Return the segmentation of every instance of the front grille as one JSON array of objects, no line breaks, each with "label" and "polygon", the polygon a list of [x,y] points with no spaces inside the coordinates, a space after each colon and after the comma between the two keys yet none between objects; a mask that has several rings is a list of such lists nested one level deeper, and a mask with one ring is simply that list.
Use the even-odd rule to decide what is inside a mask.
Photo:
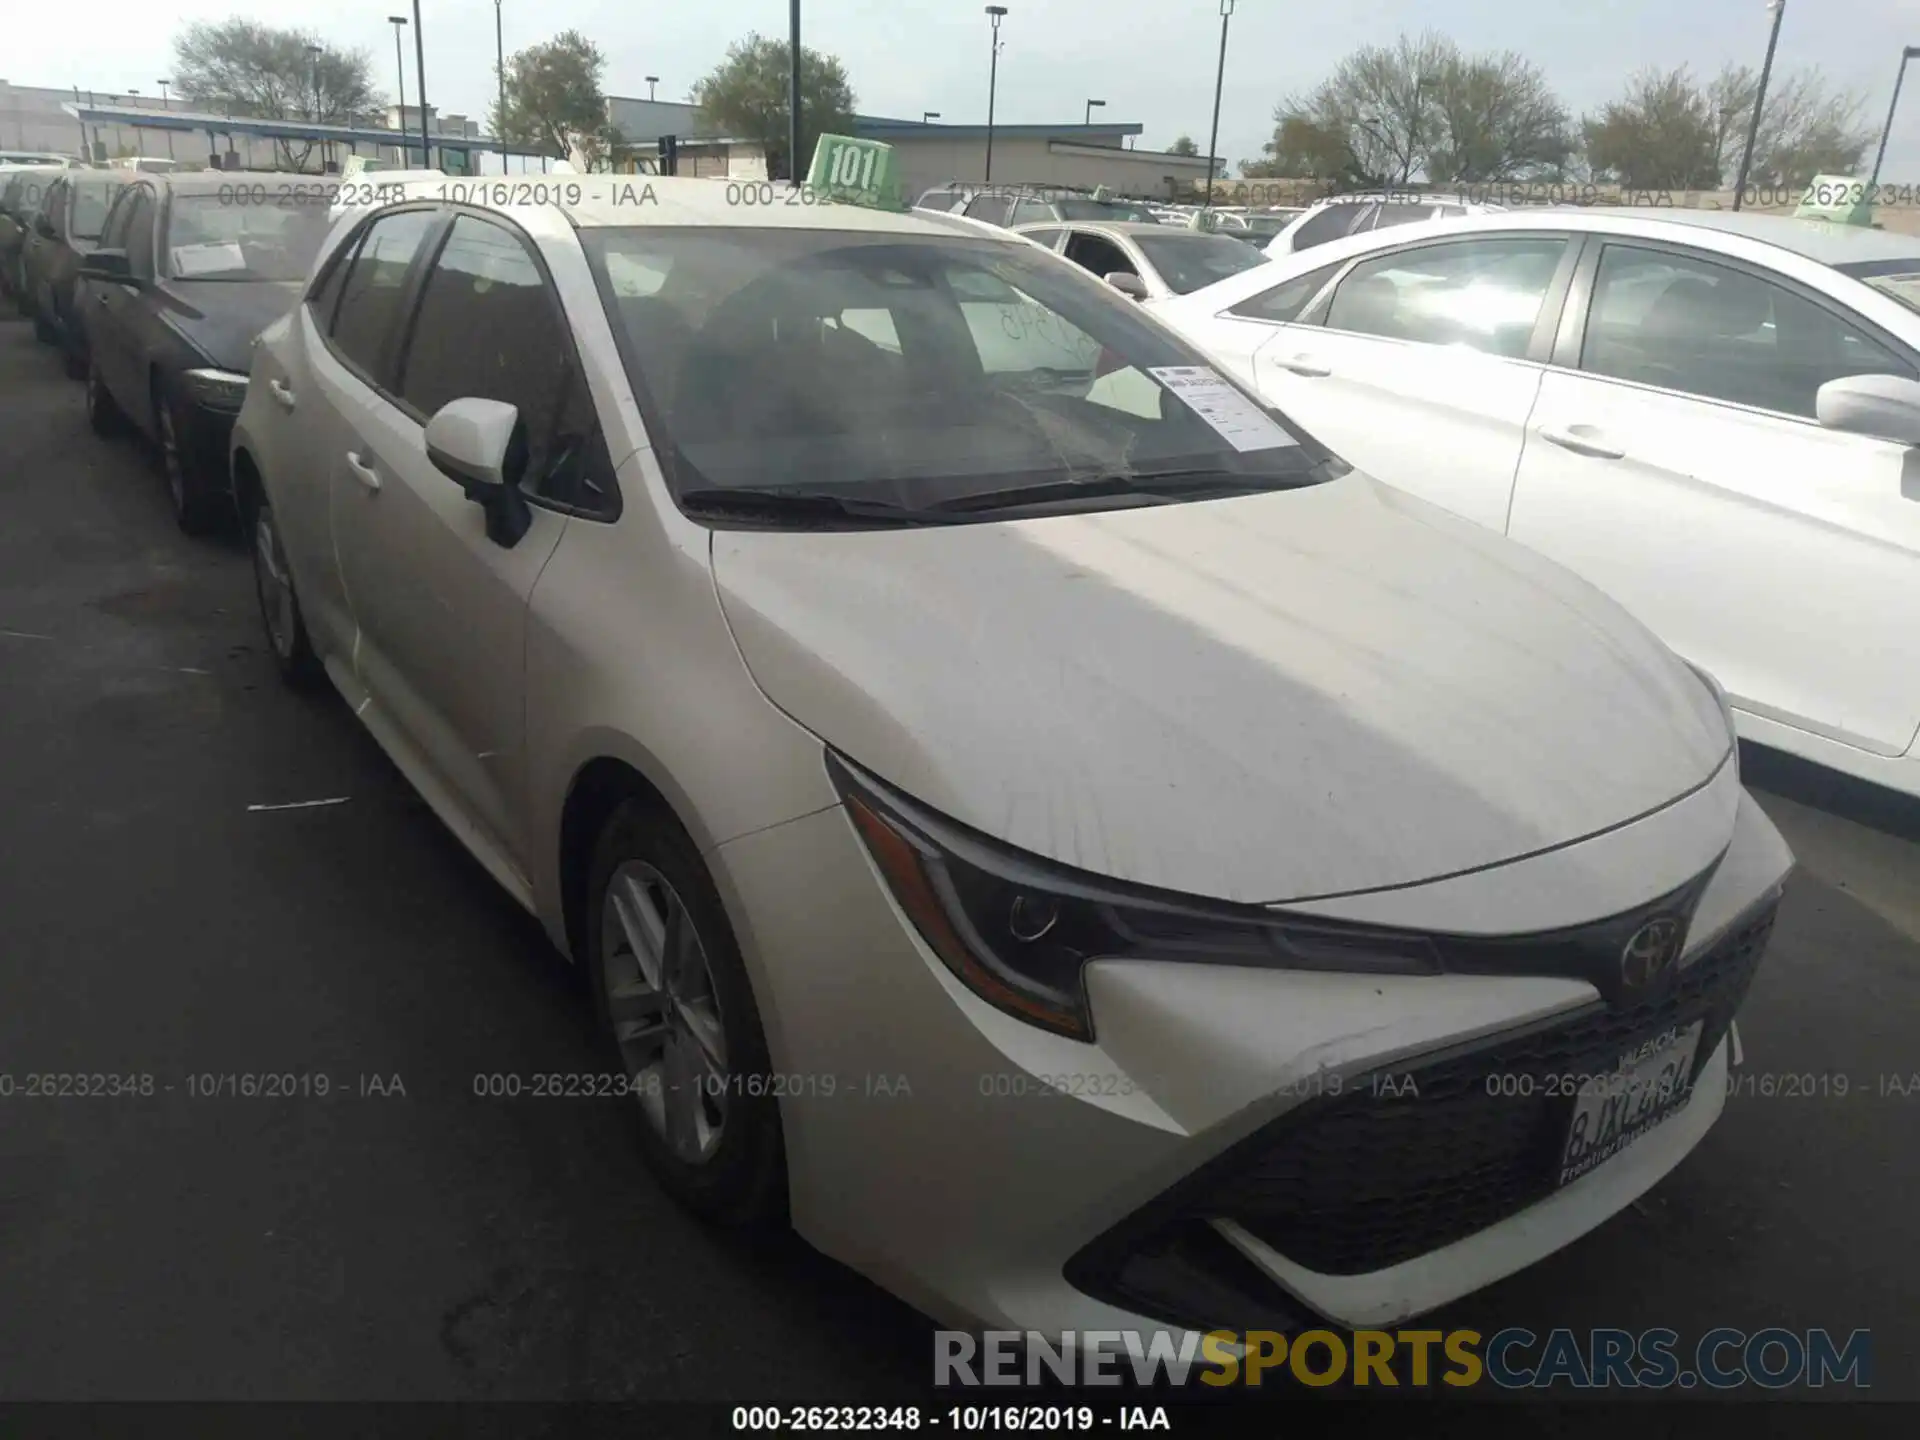
[{"label": "front grille", "polygon": [[1535,1028],[1347,1081],[1339,1092],[1310,1100],[1234,1150],[1179,1199],[1179,1219],[1233,1219],[1299,1265],[1323,1274],[1346,1275],[1376,1271],[1463,1238],[1512,1215],[1556,1189],[1561,1154],[1576,1099],[1561,1080],[1558,1093],[1548,1093],[1556,1077],[1612,1072],[1622,1052],[1674,1025],[1705,1018],[1694,1073],[1710,1059],[1747,991],[1773,927],[1771,905],[1681,970],[1662,997],[1628,1007],[1593,1006]]}]

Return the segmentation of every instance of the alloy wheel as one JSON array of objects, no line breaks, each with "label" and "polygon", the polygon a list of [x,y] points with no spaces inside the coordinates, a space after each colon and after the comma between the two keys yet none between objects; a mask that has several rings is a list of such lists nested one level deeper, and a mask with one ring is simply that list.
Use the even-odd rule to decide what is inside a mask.
[{"label": "alloy wheel", "polygon": [[295,600],[292,580],[270,508],[263,503],[258,510],[255,520],[254,566],[258,598],[270,641],[280,659],[285,663],[293,658],[296,641]]},{"label": "alloy wheel", "polygon": [[616,1040],[646,1120],[679,1159],[694,1165],[708,1160],[719,1147],[726,1121],[730,1074],[719,1000],[703,941],[681,897],[657,868],[633,860],[617,869],[607,887],[601,934],[601,979]]}]

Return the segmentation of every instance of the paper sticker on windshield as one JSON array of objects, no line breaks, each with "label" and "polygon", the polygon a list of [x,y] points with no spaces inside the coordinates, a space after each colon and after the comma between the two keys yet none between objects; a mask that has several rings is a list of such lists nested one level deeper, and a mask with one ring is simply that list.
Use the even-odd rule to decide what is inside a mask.
[{"label": "paper sticker on windshield", "polygon": [[1294,446],[1298,442],[1236,388],[1209,367],[1201,366],[1150,367],[1147,372],[1194,410],[1236,450],[1241,452]]},{"label": "paper sticker on windshield", "polygon": [[248,267],[240,245],[236,241],[189,244],[172,248],[174,274],[180,278],[190,278],[206,274],[244,270]]}]

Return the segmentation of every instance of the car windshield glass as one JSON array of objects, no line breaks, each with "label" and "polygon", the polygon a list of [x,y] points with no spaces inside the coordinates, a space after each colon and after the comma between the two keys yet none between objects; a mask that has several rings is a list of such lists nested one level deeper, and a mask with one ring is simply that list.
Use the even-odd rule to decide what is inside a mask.
[{"label": "car windshield glass", "polygon": [[71,187],[69,232],[74,238],[91,241],[99,239],[113,199],[124,186],[124,181],[108,184],[76,184]]},{"label": "car windshield glass", "polygon": [[1123,222],[1158,223],[1158,219],[1146,205],[1120,201],[1111,201],[1071,198],[1062,198],[1057,203],[1061,219],[1073,220]]},{"label": "car windshield glass", "polygon": [[1841,265],[1837,267],[1842,273],[1860,280],[1915,311],[1920,313],[1920,257],[1909,259],[1897,259]]},{"label": "car windshield glass", "polygon": [[1132,238],[1169,288],[1178,294],[1186,294],[1264,263],[1267,259],[1261,251],[1230,234],[1174,233],[1165,235],[1136,235]]},{"label": "car windshield glass", "polygon": [[679,493],[734,487],[841,495],[917,508],[1022,486],[1096,479],[1109,484],[1160,472],[1216,473],[1244,487],[1279,489],[1331,477],[1328,453],[1219,378],[1199,352],[1142,316],[1118,293],[1032,246],[959,237],[921,237],[794,229],[736,229],[590,228],[581,232],[631,379],[671,452],[667,474]]},{"label": "car windshield glass", "polygon": [[298,196],[284,203],[238,204],[230,194],[173,194],[165,249],[174,279],[236,281],[304,281],[329,227],[329,213],[325,205],[301,203]]}]

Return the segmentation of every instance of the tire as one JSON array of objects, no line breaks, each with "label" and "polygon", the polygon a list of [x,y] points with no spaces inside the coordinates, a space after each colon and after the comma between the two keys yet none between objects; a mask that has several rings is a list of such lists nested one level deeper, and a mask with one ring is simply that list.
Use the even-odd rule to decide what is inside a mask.
[{"label": "tire", "polygon": [[69,337],[63,351],[63,365],[67,378],[78,381],[84,381],[88,375],[90,363],[89,357],[84,348],[77,344]]},{"label": "tire", "polygon": [[86,412],[90,429],[100,437],[110,439],[124,435],[128,428],[126,417],[106,387],[96,364],[90,360],[86,375]]},{"label": "tire", "polygon": [[153,382],[152,400],[162,472],[168,484],[169,498],[177,524],[182,532],[191,536],[205,535],[217,530],[229,512],[223,497],[214,491],[198,466],[190,462],[179,441],[180,426],[177,410],[163,382],[157,378]]},{"label": "tire", "polygon": [[256,593],[271,654],[284,684],[305,693],[316,690],[325,673],[311,646],[272,508],[262,491],[253,496],[246,519],[251,542]]},{"label": "tire", "polygon": [[[664,807],[636,799],[624,803],[608,821],[595,848],[589,882],[585,965],[608,1055],[639,1091],[632,1100],[643,1158],[663,1188],[684,1206],[709,1222],[740,1229],[771,1230],[786,1222],[787,1188],[779,1104],[770,1082],[756,1095],[747,1081],[771,1075],[768,1051],[749,980],[719,894],[691,838]],[[665,987],[676,999],[665,1002],[629,936],[647,925],[623,925],[614,911],[615,888],[629,910],[635,901],[652,906],[653,921],[671,916],[677,904],[681,932],[692,938],[679,966],[652,965],[657,974],[678,973]],[[632,1035],[625,1045],[615,1021],[650,1014],[672,1016],[668,1024],[651,1026],[664,1040]],[[657,1088],[647,1086],[644,1053],[658,1044]],[[702,1068],[695,1056],[712,1054],[716,1032],[721,1059],[717,1069]],[[704,1117],[710,1133],[701,1135],[694,1114]]]}]

